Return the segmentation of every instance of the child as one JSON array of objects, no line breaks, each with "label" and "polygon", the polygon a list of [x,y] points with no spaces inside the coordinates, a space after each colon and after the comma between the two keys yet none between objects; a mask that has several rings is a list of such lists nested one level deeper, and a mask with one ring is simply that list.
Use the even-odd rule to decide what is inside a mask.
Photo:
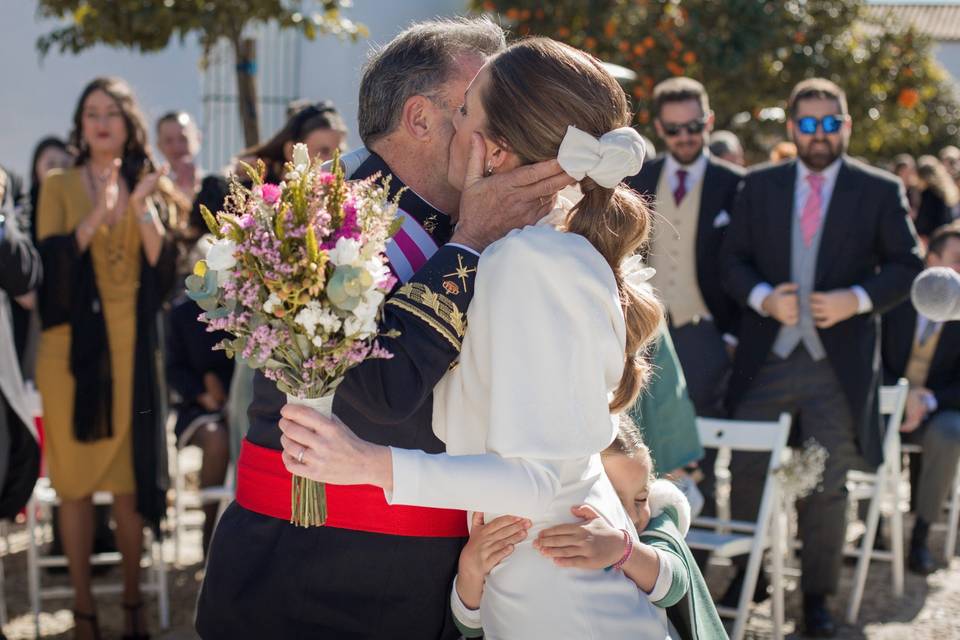
[{"label": "child", "polygon": [[[618,437],[602,455],[604,469],[640,534],[638,546],[625,545],[626,533],[610,526],[587,505],[576,507],[571,512],[582,519],[581,523],[560,525],[541,531],[533,545],[560,566],[584,569],[610,569],[616,564],[647,594],[653,604],[666,609],[667,616],[677,633],[677,639],[708,640],[727,637],[704,580],[683,539],[690,525],[690,508],[682,493],[670,481],[654,479],[651,455],[631,420],[623,416]],[[529,524],[522,519],[505,515],[484,526],[481,514],[475,514],[470,540],[461,554],[460,573],[455,580],[451,601],[455,620],[464,637],[479,637],[482,633],[479,604],[485,575],[511,552],[514,545],[525,538]]]}]

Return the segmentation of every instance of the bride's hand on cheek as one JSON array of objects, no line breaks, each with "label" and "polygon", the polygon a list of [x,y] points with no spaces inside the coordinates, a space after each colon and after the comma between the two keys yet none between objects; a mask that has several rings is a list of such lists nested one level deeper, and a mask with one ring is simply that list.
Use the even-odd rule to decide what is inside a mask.
[{"label": "bride's hand on cheek", "polygon": [[282,418],[279,425],[282,432],[281,441],[284,465],[291,473],[321,482],[346,485],[369,484],[380,487],[387,491],[392,491],[392,462],[389,448],[369,443],[359,438],[339,420],[326,418],[309,408],[295,405],[286,405],[281,412]]}]

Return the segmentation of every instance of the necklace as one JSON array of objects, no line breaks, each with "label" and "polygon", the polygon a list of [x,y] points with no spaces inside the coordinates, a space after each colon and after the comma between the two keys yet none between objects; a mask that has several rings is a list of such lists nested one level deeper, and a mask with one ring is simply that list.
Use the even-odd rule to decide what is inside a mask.
[{"label": "necklace", "polygon": [[[108,223],[104,231],[98,230],[91,245],[91,250],[96,249],[95,254],[103,254],[106,259],[106,276],[111,283],[118,285],[126,282],[129,277],[129,266],[127,256],[127,250],[131,240],[131,224],[132,218],[127,212],[127,198],[125,194],[119,195],[114,210],[114,216],[119,210],[119,219],[112,223]],[[97,188],[96,179],[91,167],[87,163],[85,172],[94,200],[98,197],[99,192]],[[100,189],[105,188],[106,177],[101,180]]]}]

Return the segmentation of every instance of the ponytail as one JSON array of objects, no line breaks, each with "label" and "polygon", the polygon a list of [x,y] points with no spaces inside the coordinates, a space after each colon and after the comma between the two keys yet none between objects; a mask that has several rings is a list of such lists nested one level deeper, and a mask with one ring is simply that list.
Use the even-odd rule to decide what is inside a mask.
[{"label": "ponytail", "polygon": [[617,413],[633,405],[651,371],[648,353],[656,335],[663,316],[661,304],[650,289],[639,289],[625,284],[620,266],[624,260],[639,250],[647,241],[650,231],[651,213],[641,197],[634,191],[622,185],[609,189],[601,187],[588,177],[580,183],[583,198],[571,211],[567,219],[567,230],[585,237],[605,259],[614,273],[625,318],[626,334],[625,362],[623,373],[610,405],[611,412]]}]

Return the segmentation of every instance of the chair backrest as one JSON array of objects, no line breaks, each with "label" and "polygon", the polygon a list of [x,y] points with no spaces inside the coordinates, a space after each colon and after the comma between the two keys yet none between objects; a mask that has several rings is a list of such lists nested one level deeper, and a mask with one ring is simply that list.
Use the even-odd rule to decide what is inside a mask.
[{"label": "chair backrest", "polygon": [[900,437],[899,433],[903,418],[909,389],[909,385],[907,379],[901,378],[896,385],[881,386],[879,396],[880,414],[886,418],[886,423],[883,444],[884,458],[889,460],[891,456],[898,455],[900,450]]},{"label": "chair backrest", "polygon": [[728,448],[735,451],[766,452],[781,452],[786,445],[789,434],[791,419],[788,414],[782,413],[777,421],[768,422],[703,418],[697,417],[697,426],[702,446],[709,448]]}]

